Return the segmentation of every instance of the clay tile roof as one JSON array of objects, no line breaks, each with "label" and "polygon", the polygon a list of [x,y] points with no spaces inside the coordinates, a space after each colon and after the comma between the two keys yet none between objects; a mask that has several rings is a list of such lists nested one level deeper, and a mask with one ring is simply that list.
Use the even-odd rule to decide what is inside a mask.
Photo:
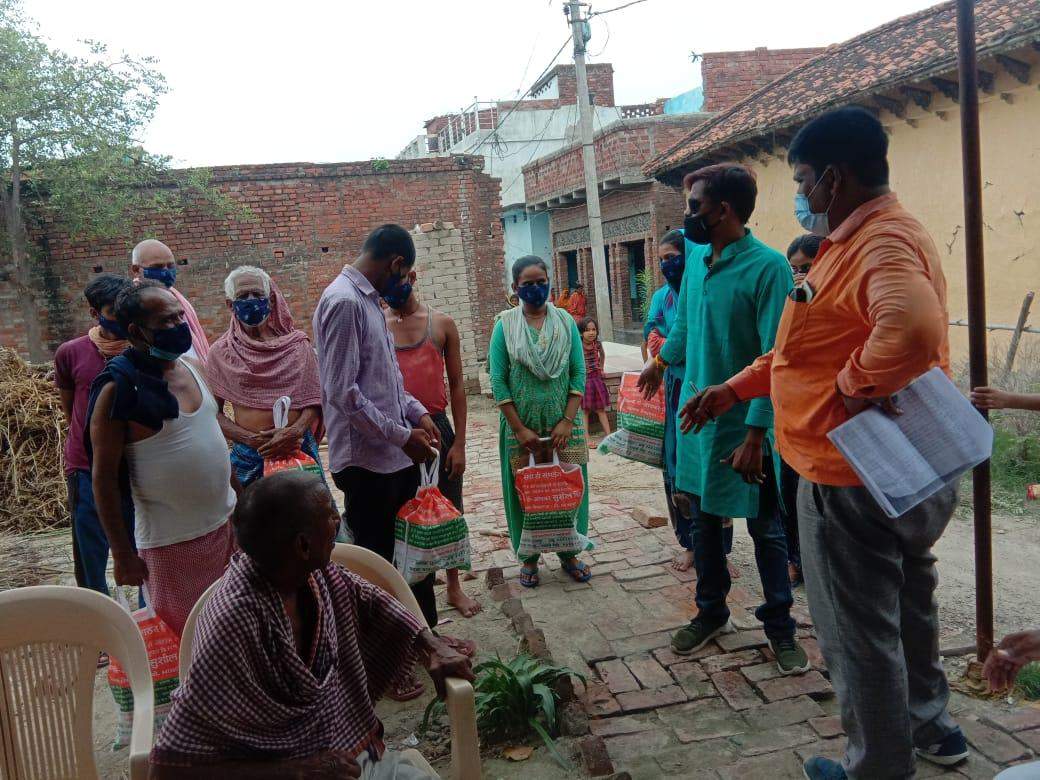
[{"label": "clay tile roof", "polygon": [[[693,130],[686,138],[645,164],[642,171],[653,178],[681,166],[692,164],[729,144],[758,137],[785,128],[798,125],[825,110],[854,102],[862,97],[956,69],[957,51],[955,2],[947,2],[892,21],[824,51]],[[1040,34],[1040,0],[977,0],[976,22],[979,57],[1019,46]]]}]

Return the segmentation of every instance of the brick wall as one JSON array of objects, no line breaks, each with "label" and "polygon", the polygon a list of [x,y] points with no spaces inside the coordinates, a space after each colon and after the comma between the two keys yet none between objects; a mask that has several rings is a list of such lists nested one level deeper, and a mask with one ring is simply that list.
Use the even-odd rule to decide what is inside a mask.
[{"label": "brick wall", "polygon": [[[221,284],[229,269],[242,264],[260,265],[275,277],[285,294],[298,325],[310,331],[310,319],[318,297],[345,262],[354,260],[367,233],[381,223],[396,222],[409,227],[438,220],[455,223],[469,275],[474,314],[474,347],[479,357],[485,355],[494,316],[502,307],[503,244],[500,223],[499,181],[483,173],[482,157],[460,156],[389,161],[389,169],[376,171],[370,162],[319,165],[307,163],[212,168],[212,185],[251,210],[254,220],[237,222],[213,217],[191,208],[177,221],[144,211],[136,216],[131,234],[107,240],[75,241],[57,223],[46,224],[32,236],[41,257],[34,270],[34,284],[47,345],[52,351],[60,342],[82,333],[89,324],[81,290],[97,270],[128,273],[130,248],[139,239],[155,236],[165,241],[184,264],[179,267],[178,288],[191,300],[211,338],[227,328],[228,317]],[[27,352],[16,291],[5,273],[7,262],[0,257],[0,343]]]},{"label": "brick wall", "polygon": [[417,265],[420,275],[417,282],[418,293],[424,303],[450,316],[455,320],[460,336],[464,378],[469,392],[479,392],[480,355],[485,354],[487,343],[479,343],[480,313],[476,298],[472,293],[478,282],[471,266],[466,258],[462,233],[451,223],[424,223],[411,232],[416,246]]},{"label": "brick wall", "polygon": [[[600,106],[614,106],[613,69],[611,63],[589,63],[586,67],[588,86],[592,104]],[[557,65],[532,91],[532,98],[540,99],[541,86],[548,84],[555,78],[558,86],[558,98],[555,99],[558,105],[575,105],[577,97],[577,85],[575,65]]]},{"label": "brick wall", "polygon": [[[655,181],[634,188],[610,192],[601,198],[601,212],[604,225],[605,245],[609,250],[608,269],[612,291],[612,318],[616,328],[632,329],[640,324],[630,305],[630,280],[627,247],[642,241],[646,266],[653,269],[658,286],[663,283],[656,257],[658,239],[666,232],[682,225],[684,209],[680,190]],[[562,252],[577,250],[579,280],[586,288],[590,316],[600,317],[595,302],[595,285],[590,244],[586,232],[576,237],[575,232],[588,228],[586,204],[550,210],[550,229],[556,261],[554,282],[558,290],[566,286],[566,270]]]},{"label": "brick wall", "polygon": [[783,49],[771,49],[761,47],[748,51],[714,52],[702,54],[701,68],[704,96],[703,112],[718,112],[727,109],[760,88],[775,80],[795,67],[825,50],[821,48]]},{"label": "brick wall", "polygon": [[[605,181],[622,176],[642,178],[640,168],[648,160],[671,147],[687,135],[694,127],[705,119],[707,115],[695,114],[626,119],[615,123],[595,135],[593,141],[599,180]],[[523,167],[526,200],[529,205],[543,201],[549,198],[585,188],[581,144],[572,144],[542,157]]]}]

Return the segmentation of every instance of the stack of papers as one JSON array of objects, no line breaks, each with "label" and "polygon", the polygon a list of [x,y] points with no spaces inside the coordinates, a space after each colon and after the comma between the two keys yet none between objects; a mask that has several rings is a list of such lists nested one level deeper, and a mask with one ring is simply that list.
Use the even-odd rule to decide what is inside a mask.
[{"label": "stack of papers", "polygon": [[899,517],[992,456],[993,431],[989,424],[939,368],[932,368],[896,395],[896,406],[904,412],[898,416],[891,416],[876,408],[869,408],[831,431],[828,436],[890,518]]}]

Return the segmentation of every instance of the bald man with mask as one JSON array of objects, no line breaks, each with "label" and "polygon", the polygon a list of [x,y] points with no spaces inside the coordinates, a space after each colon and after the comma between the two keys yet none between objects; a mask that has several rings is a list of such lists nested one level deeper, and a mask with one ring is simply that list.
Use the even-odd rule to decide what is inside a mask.
[{"label": "bald man with mask", "polygon": [[185,356],[205,362],[209,351],[209,342],[195,310],[191,303],[174,287],[177,276],[177,264],[172,250],[164,243],[156,239],[147,239],[140,242],[133,248],[131,256],[131,274],[136,279],[146,279],[163,284],[177,299],[184,311],[185,317],[192,335],[192,344]]}]

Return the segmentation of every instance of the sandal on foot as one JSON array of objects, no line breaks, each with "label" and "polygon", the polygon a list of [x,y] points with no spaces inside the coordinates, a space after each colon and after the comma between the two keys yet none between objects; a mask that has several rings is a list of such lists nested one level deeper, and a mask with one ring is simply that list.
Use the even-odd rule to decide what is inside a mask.
[{"label": "sandal on foot", "polygon": [[523,565],[520,570],[519,575],[520,584],[524,587],[529,588],[533,588],[538,586],[540,581],[539,578],[537,565],[533,566]]},{"label": "sandal on foot", "polygon": [[417,698],[423,694],[425,690],[423,683],[415,677],[411,670],[401,674],[387,692],[386,696],[391,699],[398,702],[406,702]]},{"label": "sandal on foot", "polygon": [[589,566],[576,558],[566,562],[561,562],[563,570],[570,575],[573,580],[579,583],[584,583],[589,581],[592,575]]},{"label": "sandal on foot", "polygon": [[475,657],[477,646],[474,641],[441,634],[439,637],[450,647],[457,652],[471,659]]}]

